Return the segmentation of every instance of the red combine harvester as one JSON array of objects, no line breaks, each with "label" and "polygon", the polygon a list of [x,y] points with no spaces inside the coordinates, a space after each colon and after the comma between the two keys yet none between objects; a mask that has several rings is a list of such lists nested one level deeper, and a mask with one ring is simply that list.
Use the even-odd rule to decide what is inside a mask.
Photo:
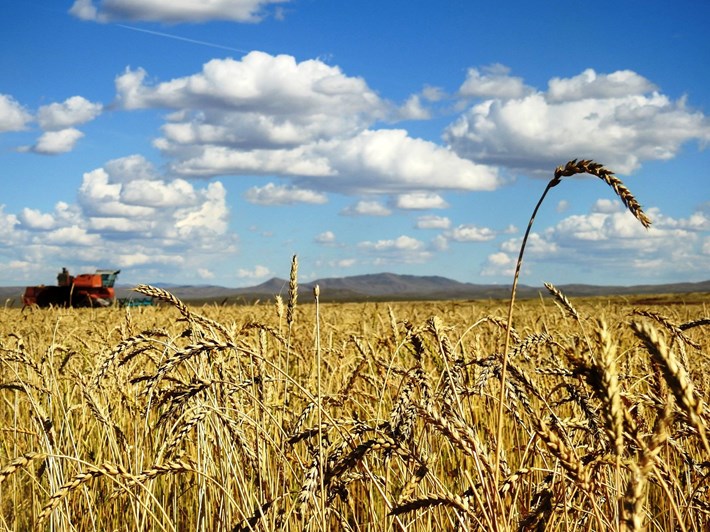
[{"label": "red combine harvester", "polygon": [[114,284],[120,270],[98,270],[93,274],[82,274],[75,276],[70,275],[67,269],[63,268],[57,277],[58,281],[58,286],[47,286],[43,285],[26,287],[23,297],[23,306],[36,305],[40,307],[57,306],[62,307],[104,307],[112,305],[115,299]]}]

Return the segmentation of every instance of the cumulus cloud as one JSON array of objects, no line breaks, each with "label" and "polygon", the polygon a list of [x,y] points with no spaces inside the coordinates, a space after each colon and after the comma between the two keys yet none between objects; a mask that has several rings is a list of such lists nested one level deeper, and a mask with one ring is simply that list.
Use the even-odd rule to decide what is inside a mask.
[{"label": "cumulus cloud", "polygon": [[319,234],[315,237],[315,242],[324,245],[331,245],[335,243],[336,239],[335,234],[331,231],[326,231]]},{"label": "cumulus cloud", "polygon": [[509,76],[510,69],[503,65],[495,64],[480,70],[473,68],[468,69],[466,79],[459,89],[459,95],[465,97],[509,99],[522,97],[534,91],[532,88],[525,85],[522,78]]},{"label": "cumulus cloud", "polygon": [[375,241],[365,241],[358,244],[358,247],[362,250],[369,253],[375,257],[375,264],[404,263],[412,263],[423,262],[431,258],[432,253],[426,249],[426,245],[421,241],[405,235],[392,239],[386,239]]},{"label": "cumulus cloud", "polygon": [[[688,278],[704,274],[710,267],[710,259],[704,251],[707,238],[703,233],[710,230],[710,217],[704,211],[698,211],[685,218],[674,218],[665,215],[655,208],[647,209],[654,223],[648,231],[625,209],[619,208],[618,203],[603,199],[596,202],[587,214],[567,216],[552,226],[531,234],[526,247],[525,258],[527,264],[572,264],[575,271],[585,271],[597,269],[616,269],[628,277],[652,279],[683,271]],[[498,251],[490,256],[481,273],[487,275],[495,275],[495,267],[510,264],[519,253],[521,238],[514,238],[503,242]]]},{"label": "cumulus cloud", "polygon": [[55,219],[53,215],[48,213],[43,213],[39,210],[28,208],[23,208],[19,217],[18,218],[23,227],[31,230],[35,229],[44,230],[49,230],[55,226]]},{"label": "cumulus cloud", "polygon": [[74,96],[61,103],[55,103],[40,107],[37,113],[37,120],[41,128],[46,131],[60,130],[70,128],[85,123],[94,119],[101,114],[103,107],[101,103],[93,103],[80,96]]},{"label": "cumulus cloud", "polygon": [[342,209],[341,214],[347,216],[388,216],[391,214],[391,210],[389,209],[379,201],[369,200],[361,200],[352,205]]},{"label": "cumulus cloud", "polygon": [[329,262],[329,266],[337,268],[349,268],[357,264],[357,260],[350,258],[344,258],[346,259],[341,259],[334,261]]},{"label": "cumulus cloud", "polygon": [[10,96],[5,94],[0,94],[0,133],[10,131],[19,131],[25,129],[27,125],[32,119],[32,115],[20,104],[16,100]]},{"label": "cumulus cloud", "polygon": [[[200,73],[151,86],[145,84],[146,72],[142,70],[128,70],[115,81],[119,102],[127,109],[154,107],[204,110],[204,119],[213,121],[219,126],[218,116],[207,115],[212,110],[217,110],[220,115],[226,110],[234,114],[227,116],[227,125],[244,122],[253,129],[257,129],[263,119],[265,128],[269,132],[276,127],[282,128],[280,132],[288,138],[289,130],[317,139],[319,135],[352,132],[376,117],[381,117],[387,106],[367,85],[362,78],[346,76],[338,67],[329,65],[319,60],[306,60],[298,63],[293,56],[284,55],[273,56],[264,52],[254,51],[237,60],[229,58],[212,60],[205,64]],[[196,128],[192,135],[200,135]]]},{"label": "cumulus cloud", "polygon": [[460,225],[445,233],[445,236],[450,239],[459,242],[486,242],[494,239],[497,235],[496,231],[489,228],[466,224],[467,225]]},{"label": "cumulus cloud", "polygon": [[104,169],[114,183],[129,183],[132,181],[149,181],[159,179],[159,175],[153,165],[143,155],[135,154],[109,161],[104,164]]},{"label": "cumulus cloud", "polygon": [[236,275],[239,279],[259,279],[264,278],[272,274],[268,267],[261,265],[257,265],[250,269],[238,269]]},{"label": "cumulus cloud", "polygon": [[427,85],[421,90],[422,97],[426,100],[430,102],[436,102],[442,100],[447,97],[445,91],[440,87],[431,86]]},{"label": "cumulus cloud", "polygon": [[484,265],[480,272],[481,276],[500,276],[511,277],[514,275],[515,267],[514,259],[509,255],[503,252],[497,252],[488,256]]},{"label": "cumulus cloud", "polygon": [[[228,256],[236,251],[236,236],[228,231],[229,209],[227,205],[227,192],[220,181],[192,184],[180,179],[169,179],[159,174],[150,162],[141,157],[133,156],[112,161],[83,175],[75,204],[58,202],[50,213],[31,208],[22,209],[18,215],[6,215],[0,210],[0,249],[3,245],[14,246],[16,260],[46,264],[61,262],[63,257],[71,257],[72,261],[89,265],[102,264],[143,270],[153,275],[182,266],[196,272],[199,268],[208,269],[211,255]],[[132,181],[125,171],[130,168],[136,171]]]},{"label": "cumulus cloud", "polygon": [[72,150],[77,142],[84,136],[84,133],[74,128],[67,128],[58,130],[48,131],[42,134],[36,142],[36,144],[30,149],[36,153],[47,155],[54,155],[68,152]]},{"label": "cumulus cloud", "polygon": [[[382,100],[361,78],[346,75],[338,68],[317,60],[297,61],[291,56],[251,52],[239,60],[217,59],[209,62],[196,74],[150,85],[144,70],[128,70],[116,79],[117,100],[125,109],[164,108],[173,110],[154,145],[172,159],[171,170],[178,175],[197,177],[262,175],[288,177],[298,186],[349,194],[370,193],[394,193],[412,189],[431,190],[441,188],[463,190],[493,190],[501,184],[495,169],[472,162],[435,143],[410,137],[403,129],[377,129],[372,126],[386,118],[397,119],[399,111],[391,104]],[[423,114],[416,107],[417,99],[407,103],[411,117]]]},{"label": "cumulus cloud", "polygon": [[397,196],[394,203],[397,208],[414,210],[437,209],[448,208],[448,203],[440,195],[432,193],[412,192],[414,193],[402,194]]},{"label": "cumulus cloud", "polygon": [[344,141],[336,140],[320,144],[316,150],[328,158],[332,167],[336,169],[335,175],[318,181],[325,186],[335,186],[342,191],[391,193],[404,190],[419,189],[420,191],[445,189],[462,190],[493,190],[501,184],[496,169],[459,158],[456,154],[431,142],[410,137],[405,130],[388,129],[384,130],[365,130],[356,136]]},{"label": "cumulus cloud", "polygon": [[656,90],[655,86],[648,80],[633,71],[627,70],[617,71],[610,74],[598,74],[592,69],[587,69],[579,75],[571,78],[552,78],[548,84],[547,99],[551,102],[558,102],[591,99],[623,98],[634,95],[642,95]]},{"label": "cumulus cloud", "polygon": [[20,222],[15,214],[6,214],[4,211],[6,206],[0,203],[0,245],[11,245],[13,242],[13,237],[15,233],[15,228]]},{"label": "cumulus cloud", "polygon": [[101,238],[98,234],[89,234],[85,228],[74,226],[58,228],[50,231],[43,237],[43,241],[51,245],[97,246],[100,242]]},{"label": "cumulus cloud", "polygon": [[419,95],[411,95],[399,110],[399,117],[403,120],[425,120],[431,118],[431,112],[423,106]]},{"label": "cumulus cloud", "polygon": [[[701,112],[688,108],[684,99],[674,101],[658,91],[652,83],[638,74],[627,70],[602,75],[589,68],[575,77],[550,79],[547,91],[511,89],[487,90],[487,78],[476,71],[468,75],[478,89],[465,92],[482,100],[473,105],[445,130],[445,139],[457,154],[484,164],[501,165],[518,170],[549,173],[557,165],[573,156],[599,160],[618,173],[627,174],[637,169],[643,161],[670,159],[678,153],[682,145],[693,140],[705,143],[710,139],[710,120]],[[520,86],[520,81],[504,71],[494,76],[497,85]]]},{"label": "cumulus cloud", "polygon": [[207,279],[212,279],[215,277],[214,273],[210,270],[206,268],[198,268],[197,271],[197,275],[202,279],[209,280]]},{"label": "cumulus cloud", "polygon": [[261,205],[289,205],[297,203],[316,204],[326,204],[328,200],[326,195],[312,190],[302,189],[291,186],[281,186],[269,183],[262,187],[253,187],[245,192],[244,198],[251,203]]},{"label": "cumulus cloud", "polygon": [[87,0],[75,0],[69,12],[80,19],[101,22],[128,21],[153,21],[170,23],[191,22],[204,22],[212,20],[223,20],[241,22],[259,22],[266,14],[266,9],[269,5],[287,2],[288,0],[173,0],[168,2],[161,0]]},{"label": "cumulus cloud", "polygon": [[418,218],[416,223],[416,227],[420,229],[448,229],[451,225],[451,220],[446,217],[437,216],[433,215],[429,215],[425,216],[422,216]]}]

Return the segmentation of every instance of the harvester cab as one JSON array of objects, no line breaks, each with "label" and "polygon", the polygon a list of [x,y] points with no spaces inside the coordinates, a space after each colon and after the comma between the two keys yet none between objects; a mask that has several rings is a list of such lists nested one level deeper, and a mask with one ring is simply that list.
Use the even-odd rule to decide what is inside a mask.
[{"label": "harvester cab", "polygon": [[102,287],[107,288],[113,288],[117,277],[121,270],[97,270],[97,274],[101,275]]}]

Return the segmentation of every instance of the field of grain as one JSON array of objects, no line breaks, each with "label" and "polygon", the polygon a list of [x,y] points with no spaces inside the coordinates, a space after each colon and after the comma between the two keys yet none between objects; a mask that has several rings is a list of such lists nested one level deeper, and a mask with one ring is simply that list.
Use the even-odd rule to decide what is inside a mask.
[{"label": "field of grain", "polygon": [[508,357],[502,437],[496,438],[502,355],[506,333],[506,302],[316,304],[315,294],[298,294],[295,282],[288,297],[252,306],[190,308],[159,289],[151,289],[162,305],[135,309],[4,309],[0,321],[1,526],[8,530],[28,530],[53,525],[55,530],[620,530],[706,530],[709,521],[707,415],[710,310],[697,299],[684,304],[637,306],[625,300],[570,301],[550,286],[556,297],[516,303]]}]

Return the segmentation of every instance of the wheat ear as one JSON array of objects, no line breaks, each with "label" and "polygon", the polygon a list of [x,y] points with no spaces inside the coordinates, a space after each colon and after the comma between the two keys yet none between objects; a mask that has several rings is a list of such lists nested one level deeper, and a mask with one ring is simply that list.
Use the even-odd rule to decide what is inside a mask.
[{"label": "wheat ear", "polygon": [[37,461],[44,460],[48,455],[45,453],[30,452],[16,458],[0,470],[0,485],[9,476],[18,470],[24,468],[33,461]]},{"label": "wheat ear", "polygon": [[654,360],[660,367],[665,379],[677,402],[686,414],[689,424],[697,431],[706,452],[710,454],[710,447],[706,433],[706,426],[703,416],[703,405],[695,396],[692,382],[684,368],[677,360],[673,352],[668,347],[663,337],[659,335],[657,330],[646,323],[638,322],[633,322],[631,326],[636,335],[641,339]]},{"label": "wheat ear", "polygon": [[619,178],[601,164],[590,160],[583,160],[577,161],[576,159],[568,162],[565,166],[561,166],[557,168],[551,186],[555,186],[560,183],[561,178],[585,173],[599,177],[612,188],[627,208],[644,227],[649,228],[651,224],[651,220],[647,216],[642,209],[639,203],[630,191]]}]

